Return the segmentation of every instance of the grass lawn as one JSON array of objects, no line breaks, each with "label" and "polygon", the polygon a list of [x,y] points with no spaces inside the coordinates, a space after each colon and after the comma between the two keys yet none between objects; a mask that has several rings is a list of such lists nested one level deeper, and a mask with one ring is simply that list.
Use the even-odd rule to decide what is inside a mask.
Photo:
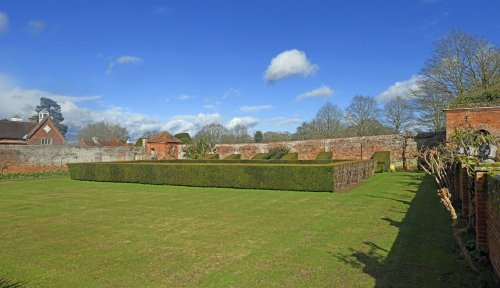
[{"label": "grass lawn", "polygon": [[139,184],[82,182],[65,178],[0,182],[0,278],[26,282],[28,287],[322,287],[479,287],[473,275],[458,257],[451,234],[449,217],[438,201],[431,179],[416,173],[385,174],[376,175],[357,188],[346,193],[325,193],[249,190],[143,185]]}]

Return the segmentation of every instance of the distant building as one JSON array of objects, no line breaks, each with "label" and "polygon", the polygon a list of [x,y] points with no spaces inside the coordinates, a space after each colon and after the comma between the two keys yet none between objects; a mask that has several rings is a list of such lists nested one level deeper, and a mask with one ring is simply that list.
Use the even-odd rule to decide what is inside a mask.
[{"label": "distant building", "polygon": [[464,129],[470,127],[477,131],[479,131],[496,136],[500,136],[500,106],[495,106],[491,107],[484,107],[462,108],[445,109],[446,119],[446,137],[448,140],[456,129]]},{"label": "distant building", "polygon": [[146,154],[156,159],[161,160],[178,159],[179,146],[182,142],[178,139],[167,132],[163,131],[158,134],[150,139],[146,141]]},{"label": "distant building", "polygon": [[9,120],[4,120],[0,121],[0,145],[64,145],[65,143],[64,137],[60,132],[49,116],[49,113],[45,109],[39,112],[38,123],[36,117],[30,118],[28,122],[23,121],[17,114]]}]

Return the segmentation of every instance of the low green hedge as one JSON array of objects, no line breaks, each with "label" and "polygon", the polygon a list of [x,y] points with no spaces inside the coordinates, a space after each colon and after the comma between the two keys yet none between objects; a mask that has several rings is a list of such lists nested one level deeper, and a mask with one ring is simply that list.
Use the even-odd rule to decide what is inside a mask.
[{"label": "low green hedge", "polygon": [[278,160],[298,160],[298,153],[288,153],[284,155]]},{"label": "low green hedge", "polygon": [[383,170],[379,172],[389,171],[390,167],[391,159],[390,151],[378,151],[374,153],[371,158],[372,159],[377,161],[377,172],[381,169]]},{"label": "low green hedge", "polygon": [[232,154],[230,155],[223,159],[226,160],[237,160],[241,159],[241,154]]},{"label": "low green hedge", "polygon": [[114,162],[92,163],[68,163],[71,179],[82,180],[155,184],[161,184],[189,186],[239,188],[283,190],[331,192],[347,188],[372,175],[375,161],[371,160],[360,160],[358,161],[330,162],[322,164],[283,164],[255,163],[234,163],[208,162],[204,163],[196,162],[180,162],[168,163],[156,161],[150,162]]},{"label": "low green hedge", "polygon": [[250,159],[255,160],[268,160],[270,156],[270,153],[259,153],[257,154],[253,157]]},{"label": "low green hedge", "polygon": [[318,160],[331,160],[333,157],[333,153],[331,152],[322,152],[318,153],[315,159]]},{"label": "low green hedge", "polygon": [[219,154],[208,154],[204,156],[200,159],[205,160],[215,160],[219,159]]},{"label": "low green hedge", "polygon": [[176,160],[147,160],[129,161],[119,162],[122,163],[180,163],[178,164],[187,163],[222,163],[226,164],[230,163],[235,164],[324,164],[333,163],[346,162],[346,160],[335,160],[331,159],[327,160],[294,160],[272,159],[264,159],[260,160],[252,159],[247,160],[243,159],[181,159]]},{"label": "low green hedge", "polygon": [[333,168],[331,164],[321,165],[288,165],[232,164],[184,163],[155,164],[149,163],[118,163],[109,162],[105,163],[76,163],[68,164],[71,178],[78,180],[87,180],[111,182],[123,182],[153,184],[162,184],[188,186],[239,188],[283,190],[333,192],[334,186]]}]

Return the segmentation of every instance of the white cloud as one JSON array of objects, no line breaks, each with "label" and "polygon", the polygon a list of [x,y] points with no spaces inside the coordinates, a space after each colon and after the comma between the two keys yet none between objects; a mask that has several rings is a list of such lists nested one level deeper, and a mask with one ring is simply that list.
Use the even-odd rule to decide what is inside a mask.
[{"label": "white cloud", "polygon": [[0,34],[6,32],[8,29],[9,23],[9,19],[7,14],[3,12],[0,11]]},{"label": "white cloud", "polygon": [[242,125],[247,127],[251,127],[255,126],[261,122],[257,119],[252,117],[233,117],[226,125],[226,127],[231,128],[235,127],[237,125]]},{"label": "white cloud", "polygon": [[126,64],[130,63],[129,64],[139,63],[143,62],[143,59],[135,56],[125,55],[119,57],[115,60],[110,61],[110,62],[106,71],[107,74],[111,74],[112,73],[114,68],[117,65]]},{"label": "white cloud", "polygon": [[45,22],[40,20],[30,20],[28,23],[28,29],[31,33],[36,35],[42,33],[45,28]]},{"label": "white cloud", "polygon": [[187,100],[193,98],[192,96],[183,94],[184,95],[181,95],[177,98],[180,100]]},{"label": "white cloud", "polygon": [[396,96],[400,96],[404,98],[407,98],[411,96],[411,90],[418,89],[418,82],[422,77],[418,75],[414,75],[409,79],[404,81],[396,82],[375,98],[381,102],[386,102],[396,97]]},{"label": "white cloud", "polygon": [[273,106],[271,105],[259,105],[257,106],[244,106],[240,107],[240,110],[244,112],[255,112],[263,110],[268,110],[273,108]]},{"label": "white cloud", "polygon": [[237,89],[233,88],[229,88],[224,94],[222,97],[222,100],[224,100],[231,97],[240,96],[241,94],[241,92]]},{"label": "white cloud", "polygon": [[329,87],[330,86],[323,85],[311,91],[306,92],[301,94],[296,97],[296,101],[297,101],[309,98],[326,98],[331,96],[334,94],[334,90]]},{"label": "white cloud", "polygon": [[318,65],[311,63],[307,58],[305,52],[293,49],[282,52],[272,59],[265,73],[264,77],[267,82],[273,82],[286,77],[294,75],[301,75],[306,76],[310,75],[314,73],[318,70]]},{"label": "white cloud", "polygon": [[272,125],[278,127],[292,127],[294,128],[301,124],[304,120],[298,117],[285,117],[279,116],[281,117],[275,117],[263,120],[262,124]]},{"label": "white cloud", "polygon": [[221,116],[217,113],[212,114],[182,115],[174,116],[166,121],[158,117],[135,112],[127,108],[119,107],[109,107],[102,110],[93,110],[79,106],[79,103],[86,101],[95,101],[101,98],[100,96],[74,96],[62,95],[35,89],[26,89],[20,86],[11,78],[4,74],[0,74],[0,114],[0,118],[9,118],[18,113],[24,119],[26,119],[34,114],[35,108],[40,102],[40,98],[44,97],[52,99],[58,103],[61,107],[62,114],[65,119],[63,123],[69,126],[69,134],[75,134],[82,127],[88,124],[99,121],[106,121],[119,124],[127,128],[132,138],[138,137],[147,131],[154,130],[167,130],[172,133],[188,132],[193,135],[206,124],[221,122]]}]

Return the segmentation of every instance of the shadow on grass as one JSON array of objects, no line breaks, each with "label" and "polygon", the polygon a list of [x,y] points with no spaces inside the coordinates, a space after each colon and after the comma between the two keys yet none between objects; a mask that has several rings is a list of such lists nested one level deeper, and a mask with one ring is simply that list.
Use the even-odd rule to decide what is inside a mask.
[{"label": "shadow on grass", "polygon": [[[332,255],[341,261],[372,276],[376,281],[375,287],[480,287],[480,284],[473,273],[469,270],[467,264],[459,258],[459,252],[452,237],[451,222],[444,208],[440,206],[435,191],[436,189],[431,177],[419,177],[420,184],[414,198],[411,202],[391,198],[389,199],[409,205],[409,209],[401,222],[385,217],[380,219],[399,229],[399,233],[392,247],[389,251],[372,242],[366,241],[362,243],[367,247],[361,251],[351,248],[351,253],[346,255]],[[411,179],[412,185],[417,179]]]},{"label": "shadow on grass", "polygon": [[25,287],[26,283],[22,282],[20,282],[12,281],[3,277],[0,277],[0,288],[20,288]]}]

